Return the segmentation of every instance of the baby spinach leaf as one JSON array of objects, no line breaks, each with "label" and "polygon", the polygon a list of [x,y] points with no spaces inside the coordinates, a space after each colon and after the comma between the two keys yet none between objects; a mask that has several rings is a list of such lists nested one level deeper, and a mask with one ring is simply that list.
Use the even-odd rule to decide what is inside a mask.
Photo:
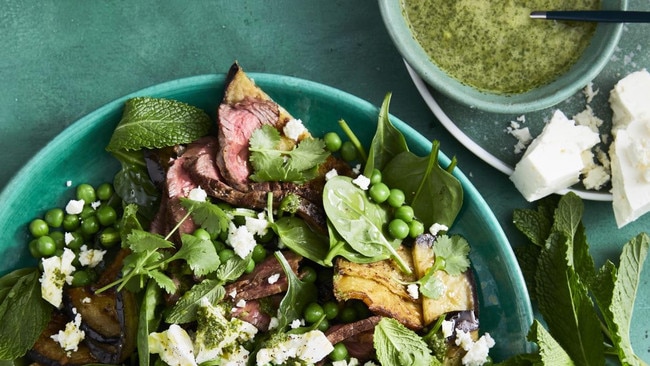
[{"label": "baby spinach leaf", "polygon": [[272,230],[278,235],[280,243],[298,254],[319,264],[324,265],[323,261],[327,255],[329,250],[329,243],[328,238],[313,231],[304,220],[293,216],[284,216],[274,221],[271,225]]},{"label": "baby spinach leaf", "polygon": [[406,202],[412,206],[416,217],[422,221],[425,227],[429,227],[435,223],[441,224],[451,227],[463,204],[463,190],[460,181],[438,164],[439,142],[433,141],[430,156],[419,157],[408,151],[400,153],[388,162],[382,171],[382,179],[389,187],[401,189],[406,194]]},{"label": "baby spinach leaf", "polygon": [[434,360],[430,350],[424,340],[414,332],[410,330],[394,319],[390,318],[382,318],[375,327],[373,341],[379,362],[383,365],[402,365],[425,366],[430,366]]},{"label": "baby spinach leaf", "polygon": [[149,177],[142,151],[130,151],[120,150],[120,151],[111,152],[121,165],[121,170],[116,173],[113,180],[113,184],[117,195],[127,204],[135,204],[140,207],[139,214],[148,220],[152,219],[156,213],[159,203],[160,197],[160,193]]},{"label": "baby spinach leaf", "polygon": [[352,178],[343,176],[337,176],[328,180],[324,188],[323,203],[328,219],[341,237],[356,251],[360,254],[367,257],[375,257],[388,254],[399,266],[404,273],[412,273],[411,269],[398,254],[395,248],[400,244],[400,240],[390,240],[384,232],[385,225],[389,220],[386,208],[369,200],[365,192],[352,183]]},{"label": "baby spinach leaf", "polygon": [[207,279],[195,285],[183,295],[167,314],[165,319],[167,323],[174,323],[181,324],[190,322],[196,320],[197,316],[197,311],[203,298],[207,298],[211,304],[215,304],[225,297],[225,289],[220,280]]},{"label": "baby spinach leaf", "polygon": [[284,332],[285,328],[294,320],[301,318],[305,307],[310,302],[315,300],[317,294],[317,290],[314,284],[301,281],[291,268],[286,259],[280,251],[276,251],[274,254],[276,258],[280,263],[288,281],[288,288],[278,308],[278,319],[279,323],[277,329],[280,332]]},{"label": "baby spinach leaf", "polygon": [[367,257],[360,254],[353,249],[336,231],[329,220],[327,224],[328,228],[329,240],[329,252],[323,261],[325,266],[333,266],[334,257],[340,256],[354,263],[371,263],[391,258],[388,254],[383,253],[374,257]]},{"label": "baby spinach leaf", "polygon": [[161,148],[191,142],[207,134],[211,127],[212,123],[210,118],[203,110],[185,103],[169,99],[146,97],[136,97],[126,101],[121,121],[115,129],[107,147],[107,151],[132,150],[139,150],[143,148]]},{"label": "baby spinach leaf", "polygon": [[[34,344],[50,319],[53,307],[42,299],[39,279],[40,273],[36,268],[32,268],[28,273],[23,273],[15,282],[0,304],[0,339],[0,359],[10,360],[22,357]],[[13,277],[19,273],[8,274]]]},{"label": "baby spinach leaf", "polygon": [[379,112],[377,128],[370,147],[367,161],[364,170],[364,174],[367,178],[371,176],[373,169],[383,170],[384,166],[397,155],[403,152],[409,151],[406,141],[402,133],[390,122],[389,107],[391,98],[391,94],[387,93],[383,101]]}]

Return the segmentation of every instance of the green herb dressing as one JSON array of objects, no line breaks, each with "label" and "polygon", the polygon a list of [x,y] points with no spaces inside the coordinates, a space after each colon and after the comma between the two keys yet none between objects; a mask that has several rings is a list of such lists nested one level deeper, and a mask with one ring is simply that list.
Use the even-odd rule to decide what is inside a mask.
[{"label": "green herb dressing", "polygon": [[401,0],[404,14],[414,36],[435,64],[457,80],[484,91],[505,94],[521,93],[554,80],[574,64],[588,45],[596,27],[594,23],[580,22],[561,22],[529,19],[529,13],[534,10],[599,9],[599,0],[537,0],[525,1],[503,0],[478,1],[474,0]]}]

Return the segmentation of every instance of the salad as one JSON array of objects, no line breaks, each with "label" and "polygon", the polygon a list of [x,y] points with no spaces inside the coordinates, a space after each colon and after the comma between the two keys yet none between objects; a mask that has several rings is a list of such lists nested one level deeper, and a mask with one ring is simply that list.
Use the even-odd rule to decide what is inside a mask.
[{"label": "salad", "polygon": [[[30,252],[39,259],[39,267],[19,269],[0,279],[0,313],[4,322],[0,337],[0,359],[15,363],[62,364],[278,365],[282,364],[385,365],[483,364],[494,341],[487,333],[479,337],[476,292],[468,258],[469,244],[460,236],[447,233],[462,205],[462,187],[450,173],[455,163],[444,169],[438,165],[438,142],[434,142],[430,156],[418,157],[409,151],[404,138],[388,119],[389,95],[381,106],[375,139],[366,151],[343,120],[344,138],[333,132],[316,139],[295,117],[267,96],[235,63],[229,73],[217,125],[202,110],[173,100],[138,97],[126,102],[123,116],[106,148],[123,164],[114,181],[96,187],[80,184],[66,207],[52,209],[30,223]],[[28,322],[13,314],[30,314]]]}]

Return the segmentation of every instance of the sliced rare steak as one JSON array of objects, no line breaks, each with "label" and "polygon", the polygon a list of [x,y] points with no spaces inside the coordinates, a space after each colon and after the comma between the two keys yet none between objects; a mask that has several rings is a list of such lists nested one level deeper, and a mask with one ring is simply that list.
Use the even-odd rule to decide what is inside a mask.
[{"label": "sliced rare steak", "polygon": [[360,361],[365,361],[374,357],[375,352],[373,342],[374,328],[383,317],[376,315],[355,322],[332,326],[326,331],[326,335],[329,341],[333,344],[344,342],[350,356],[356,358]]}]

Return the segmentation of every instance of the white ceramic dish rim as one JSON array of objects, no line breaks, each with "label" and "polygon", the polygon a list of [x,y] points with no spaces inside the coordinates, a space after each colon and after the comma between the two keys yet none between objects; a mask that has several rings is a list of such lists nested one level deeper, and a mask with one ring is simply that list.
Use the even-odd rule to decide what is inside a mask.
[{"label": "white ceramic dish rim", "polygon": [[[463,145],[475,155],[490,165],[508,176],[514,172],[513,167],[507,164],[483,148],[461,130],[449,117],[440,106],[435,99],[426,83],[409,64],[405,59],[404,61],[408,72],[411,78],[422,98],[441,124]],[[573,192],[583,199],[595,201],[612,201],[612,197],[611,193],[591,191],[575,189],[564,189],[555,193],[564,195],[570,191]]]}]

